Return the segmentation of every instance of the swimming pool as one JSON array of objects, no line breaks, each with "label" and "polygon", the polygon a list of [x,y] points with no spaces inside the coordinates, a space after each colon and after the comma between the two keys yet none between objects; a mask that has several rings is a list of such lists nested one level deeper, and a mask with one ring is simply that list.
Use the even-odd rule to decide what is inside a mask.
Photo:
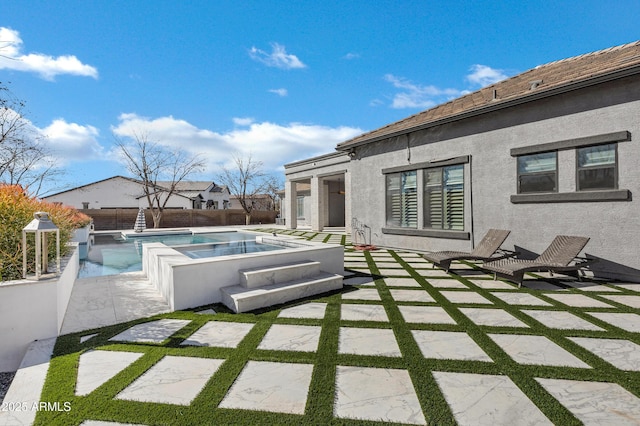
[{"label": "swimming pool", "polygon": [[265,251],[280,250],[284,248],[283,246],[265,244],[250,240],[248,241],[240,241],[220,243],[210,244],[201,244],[193,246],[181,247],[177,247],[175,250],[193,259],[199,259],[203,258],[225,256],[239,254],[243,254],[261,252]]},{"label": "swimming pool", "polygon": [[238,231],[219,232],[198,234],[184,233],[175,233],[163,235],[131,235],[123,236],[119,234],[96,235],[92,236],[91,242],[87,247],[86,253],[80,261],[78,278],[112,275],[128,272],[142,271],[142,245],[146,243],[159,242],[169,246],[179,246],[203,244],[210,245],[220,245],[218,252],[224,251],[223,245],[229,250],[233,247],[241,247],[239,243],[248,241],[255,244],[255,234]]}]

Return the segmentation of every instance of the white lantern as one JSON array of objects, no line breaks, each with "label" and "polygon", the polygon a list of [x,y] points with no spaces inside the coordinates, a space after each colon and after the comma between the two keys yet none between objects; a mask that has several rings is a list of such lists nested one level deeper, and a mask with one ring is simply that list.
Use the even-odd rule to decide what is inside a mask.
[{"label": "white lantern", "polygon": [[48,241],[47,237],[49,233],[55,232],[56,236],[56,274],[60,274],[60,235],[59,230],[51,220],[48,213],[44,212],[36,212],[32,221],[22,229],[23,272],[23,278],[27,278],[27,233],[33,233],[35,236],[35,277],[38,281],[42,275],[48,273]]}]

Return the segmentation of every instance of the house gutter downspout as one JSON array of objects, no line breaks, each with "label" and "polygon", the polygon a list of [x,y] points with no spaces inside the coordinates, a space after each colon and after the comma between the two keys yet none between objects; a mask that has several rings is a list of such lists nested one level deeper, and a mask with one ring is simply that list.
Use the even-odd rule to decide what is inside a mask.
[{"label": "house gutter downspout", "polygon": [[474,221],[473,198],[473,178],[472,176],[473,174],[472,157],[473,156],[469,155],[469,182],[470,190],[469,188],[470,220],[470,237],[472,246],[472,250],[475,249],[475,244]]}]

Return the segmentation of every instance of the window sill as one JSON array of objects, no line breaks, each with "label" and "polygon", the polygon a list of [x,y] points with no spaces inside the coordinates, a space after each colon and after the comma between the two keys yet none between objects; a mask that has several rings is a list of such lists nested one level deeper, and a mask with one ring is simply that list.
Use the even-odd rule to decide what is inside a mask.
[{"label": "window sill", "polygon": [[451,239],[470,240],[470,233],[461,231],[436,230],[432,229],[420,229],[398,228],[382,228],[382,232],[385,234],[398,235],[415,236],[437,238]]},{"label": "window sill", "polygon": [[512,204],[545,203],[580,202],[596,202],[619,201],[631,201],[631,191],[624,189],[619,190],[611,190],[589,191],[562,193],[548,193],[526,194],[521,194],[511,195],[510,199]]}]

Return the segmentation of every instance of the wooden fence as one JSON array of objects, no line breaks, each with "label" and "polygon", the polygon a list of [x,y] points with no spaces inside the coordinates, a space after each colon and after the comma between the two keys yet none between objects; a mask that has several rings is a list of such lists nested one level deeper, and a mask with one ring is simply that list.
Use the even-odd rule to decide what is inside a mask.
[{"label": "wooden fence", "polygon": [[[161,228],[168,228],[211,226],[245,225],[245,214],[243,210],[236,209],[222,210],[196,210],[171,209],[164,210],[161,222]],[[84,209],[80,212],[89,215],[93,220],[95,230],[118,230],[133,229],[139,209]],[[251,220],[251,224],[271,224],[275,223],[277,211],[253,211]],[[151,211],[147,209],[145,213],[147,228],[153,228],[153,220]]]}]

